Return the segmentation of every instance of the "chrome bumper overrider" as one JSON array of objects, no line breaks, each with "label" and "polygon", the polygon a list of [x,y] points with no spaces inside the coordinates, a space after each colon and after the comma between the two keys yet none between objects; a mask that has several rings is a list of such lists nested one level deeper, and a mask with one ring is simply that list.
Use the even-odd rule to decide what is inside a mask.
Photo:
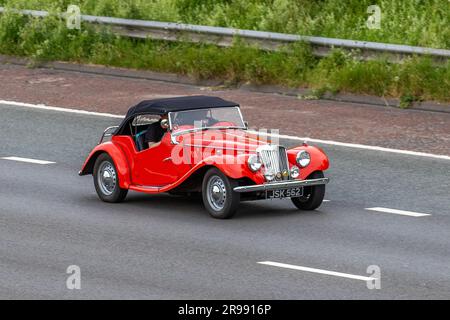
[{"label": "chrome bumper overrider", "polygon": [[246,192],[265,191],[284,189],[290,188],[301,187],[321,185],[325,185],[329,182],[329,178],[323,178],[319,179],[304,180],[286,181],[269,183],[258,185],[242,186],[236,187],[233,189],[235,192],[242,193]]}]

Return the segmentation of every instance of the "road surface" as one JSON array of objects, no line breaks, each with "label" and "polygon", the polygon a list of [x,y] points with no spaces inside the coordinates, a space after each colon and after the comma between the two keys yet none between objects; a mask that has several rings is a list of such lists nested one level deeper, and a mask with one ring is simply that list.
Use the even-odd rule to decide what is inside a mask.
[{"label": "road surface", "polygon": [[[144,195],[130,192],[126,202],[119,204],[107,204],[98,200],[91,177],[78,177],[77,173],[88,152],[97,142],[104,128],[120,123],[120,119],[2,105],[0,110],[0,299],[258,299],[434,299],[449,299],[450,292],[450,160],[438,159],[328,145],[321,145],[331,158],[331,167],[327,175],[333,181],[327,186],[326,203],[316,212],[300,212],[287,200],[279,200],[244,203],[234,219],[226,221],[211,219],[199,201],[165,195]],[[67,290],[67,267],[77,265],[81,270],[81,290]],[[372,276],[366,271],[369,266],[379,266],[381,288],[369,290],[365,278]],[[46,164],[17,161],[23,159],[47,160]],[[388,212],[372,211],[367,208],[387,208]],[[299,141],[283,140],[286,145],[293,145]],[[296,267],[286,268],[274,263],[288,264]]]}]

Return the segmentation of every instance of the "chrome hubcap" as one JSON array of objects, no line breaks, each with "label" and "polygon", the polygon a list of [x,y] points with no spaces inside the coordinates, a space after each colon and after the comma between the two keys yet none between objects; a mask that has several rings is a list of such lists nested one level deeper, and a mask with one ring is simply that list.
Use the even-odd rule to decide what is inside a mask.
[{"label": "chrome hubcap", "polygon": [[108,196],[112,194],[116,188],[117,178],[116,172],[113,165],[109,162],[107,161],[103,161],[105,162],[102,162],[99,168],[98,175],[98,183],[103,194],[107,195]]},{"label": "chrome hubcap", "polygon": [[226,193],[226,189],[224,181],[219,177],[218,176],[214,176],[208,181],[207,190],[207,198],[210,205],[215,211],[219,211],[223,209],[225,205],[227,195]]}]

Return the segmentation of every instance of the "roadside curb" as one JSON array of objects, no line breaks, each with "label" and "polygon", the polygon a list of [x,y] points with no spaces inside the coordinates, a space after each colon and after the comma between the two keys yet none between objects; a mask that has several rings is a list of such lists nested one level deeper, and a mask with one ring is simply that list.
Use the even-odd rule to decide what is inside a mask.
[{"label": "roadside curb", "polygon": [[[105,76],[143,80],[148,80],[175,83],[194,86],[213,87],[220,89],[227,89],[222,80],[198,80],[182,75],[149,71],[136,70],[116,67],[108,67],[97,65],[90,65],[67,62],[41,62],[37,63],[25,58],[0,55],[0,63],[24,66],[31,66],[40,68],[82,73]],[[314,98],[314,94],[313,90],[304,88],[290,88],[274,85],[263,85],[243,84],[236,88],[244,91],[282,95],[295,97],[306,100],[326,100],[331,101],[364,104],[374,106],[400,108],[400,99],[342,93],[336,94],[326,93],[318,99]],[[437,112],[450,113],[450,104],[436,102],[434,101],[424,101],[422,102],[416,102],[407,110],[415,110]]]},{"label": "roadside curb", "polygon": [[24,66],[29,66],[37,68],[50,69],[99,75],[133,79],[150,80],[200,86],[216,86],[221,84],[221,81],[200,81],[181,75],[166,73],[162,73],[113,67],[107,67],[99,65],[91,65],[67,62],[33,62],[29,59],[25,58],[0,55],[0,63]]}]

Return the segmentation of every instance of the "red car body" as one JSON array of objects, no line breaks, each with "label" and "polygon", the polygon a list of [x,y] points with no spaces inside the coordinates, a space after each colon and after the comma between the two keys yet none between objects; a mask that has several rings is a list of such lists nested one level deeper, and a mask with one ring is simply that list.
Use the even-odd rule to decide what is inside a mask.
[{"label": "red car body", "polygon": [[[260,170],[255,171],[251,169],[248,163],[250,156],[257,154],[259,149],[274,145],[267,136],[242,128],[224,128],[224,123],[220,122],[204,130],[186,130],[179,133],[170,128],[165,132],[159,143],[144,150],[139,150],[132,134],[124,134],[117,130],[111,137],[109,141],[101,142],[92,150],[82,167],[80,175],[95,174],[95,167],[97,159],[103,154],[107,154],[112,160],[115,168],[119,187],[124,190],[131,190],[151,194],[166,192],[201,192],[201,182],[206,172],[212,168],[221,172],[228,180],[236,182],[235,191],[241,194],[240,200],[265,198],[266,190],[248,191],[243,188],[254,186],[274,186],[278,183],[281,189],[290,187],[290,183],[305,181],[305,185],[298,185],[304,187],[314,188],[315,183],[308,185],[308,179],[315,178],[313,174],[327,170],[329,166],[329,160],[325,153],[319,148],[303,144],[299,146],[286,150],[287,166],[290,174],[291,169],[298,166],[297,154],[301,151],[307,151],[311,161],[305,168],[300,168],[298,177],[281,177],[279,181],[268,182],[264,174],[264,164]],[[329,180],[320,175],[318,179],[311,179],[323,187]],[[174,162],[174,155],[179,159]],[[210,97],[195,97],[199,99]],[[287,175],[281,172],[277,175]],[[230,105],[238,106],[234,102]]]}]

